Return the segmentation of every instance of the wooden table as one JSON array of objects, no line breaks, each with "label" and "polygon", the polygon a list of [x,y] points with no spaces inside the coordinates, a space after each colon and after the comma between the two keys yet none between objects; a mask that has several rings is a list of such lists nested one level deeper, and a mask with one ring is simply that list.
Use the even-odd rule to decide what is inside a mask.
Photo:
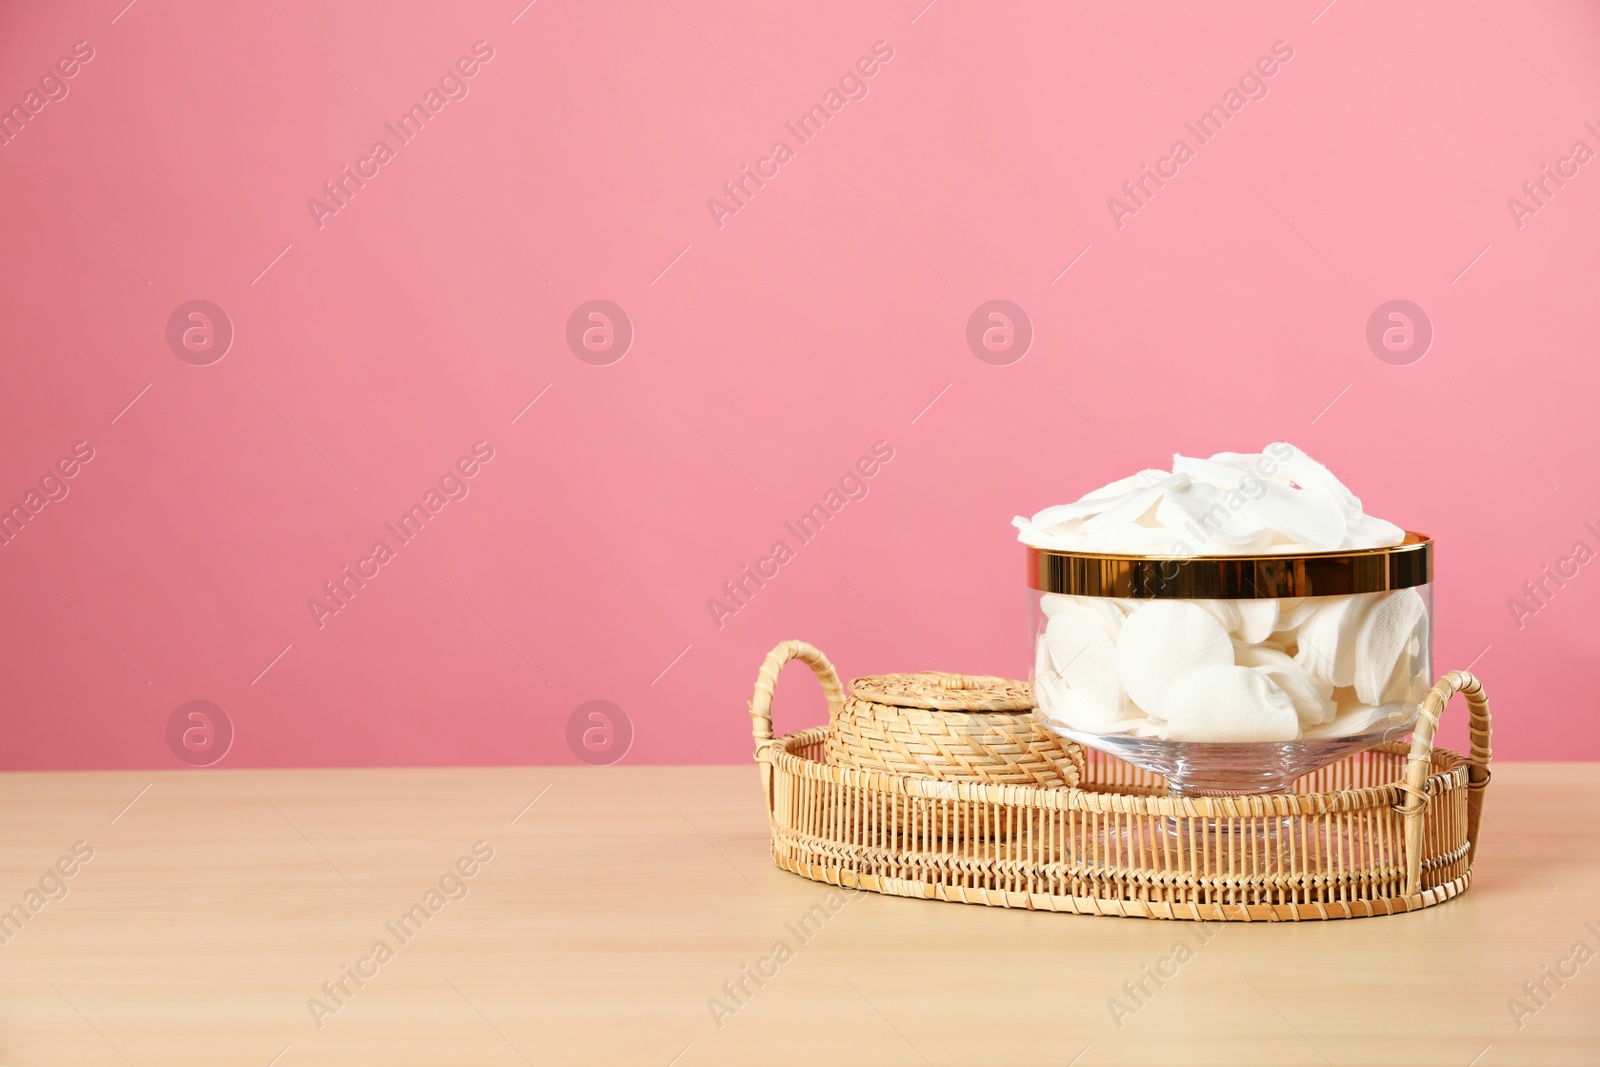
[{"label": "wooden table", "polygon": [[[15,1065],[468,1065],[955,1064],[1423,1064],[1450,1067],[1600,1063],[1600,962],[1568,962],[1578,942],[1600,954],[1600,764],[1497,765],[1473,889],[1458,900],[1412,915],[1349,921],[1219,926],[1046,914],[860,895],[852,899],[773,868],[754,768],[543,768],[26,774],[0,775],[0,908],[39,906],[24,919],[0,917],[0,1063]],[[1126,988],[1157,966],[1175,976],[1133,998]],[[1522,984],[1543,979],[1552,994],[1539,1006]],[[1546,965],[1576,976],[1548,981]]]}]

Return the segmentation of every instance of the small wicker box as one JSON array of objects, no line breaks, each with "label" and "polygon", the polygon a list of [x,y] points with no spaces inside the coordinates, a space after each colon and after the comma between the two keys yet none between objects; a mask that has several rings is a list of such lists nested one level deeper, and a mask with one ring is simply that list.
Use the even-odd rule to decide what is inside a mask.
[{"label": "small wicker box", "polygon": [[931,672],[863,677],[851,682],[849,701],[832,704],[824,752],[827,763],[951,781],[1067,787],[1078,785],[1086,761],[1081,747],[1044,729],[1033,717],[1033,700],[1028,684],[1003,678]]}]

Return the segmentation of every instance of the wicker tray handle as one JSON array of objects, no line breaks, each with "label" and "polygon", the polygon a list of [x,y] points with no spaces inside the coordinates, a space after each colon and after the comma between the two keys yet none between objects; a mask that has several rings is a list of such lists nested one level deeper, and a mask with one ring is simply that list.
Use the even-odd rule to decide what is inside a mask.
[{"label": "wicker tray handle", "polygon": [[1466,698],[1469,714],[1470,753],[1468,759],[1467,822],[1468,862],[1472,860],[1478,843],[1485,789],[1490,778],[1490,710],[1481,683],[1468,671],[1453,671],[1441,678],[1431,689],[1422,703],[1409,754],[1404,784],[1400,785],[1405,801],[1398,809],[1404,817],[1407,872],[1405,893],[1410,897],[1420,893],[1423,817],[1429,798],[1425,790],[1433,739],[1443,710],[1457,692]]},{"label": "wicker tray handle", "polygon": [[790,660],[799,659],[808,665],[818,678],[827,700],[831,719],[841,712],[845,703],[844,687],[833,665],[820,650],[803,641],[789,640],[778,645],[767,655],[758,673],[753,697],[749,703],[755,746],[755,759],[760,767],[765,798],[770,813],[772,806],[773,763],[781,748],[781,743],[774,740],[771,709],[777,679],[781,670]]}]

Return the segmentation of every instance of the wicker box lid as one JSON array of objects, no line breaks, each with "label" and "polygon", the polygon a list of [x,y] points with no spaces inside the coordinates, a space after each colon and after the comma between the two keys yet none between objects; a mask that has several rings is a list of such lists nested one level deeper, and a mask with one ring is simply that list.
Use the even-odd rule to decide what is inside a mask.
[{"label": "wicker box lid", "polygon": [[900,707],[948,711],[1026,712],[1034,707],[1030,687],[1024,682],[993,676],[978,676],[929,671],[916,673],[896,673],[863,677],[852,680],[850,692],[853,697],[879,704]]}]

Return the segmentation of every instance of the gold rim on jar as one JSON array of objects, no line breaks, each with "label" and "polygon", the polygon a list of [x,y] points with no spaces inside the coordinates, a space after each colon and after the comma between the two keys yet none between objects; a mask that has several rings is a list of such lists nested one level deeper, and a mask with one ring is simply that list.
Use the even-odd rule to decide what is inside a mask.
[{"label": "gold rim on jar", "polygon": [[1241,556],[1147,556],[1058,551],[1027,546],[1028,587],[1036,590],[1073,595],[1145,599],[1257,599],[1360,594],[1415,587],[1432,582],[1432,538],[1409,531],[1401,544],[1383,548],[1320,553]]}]

